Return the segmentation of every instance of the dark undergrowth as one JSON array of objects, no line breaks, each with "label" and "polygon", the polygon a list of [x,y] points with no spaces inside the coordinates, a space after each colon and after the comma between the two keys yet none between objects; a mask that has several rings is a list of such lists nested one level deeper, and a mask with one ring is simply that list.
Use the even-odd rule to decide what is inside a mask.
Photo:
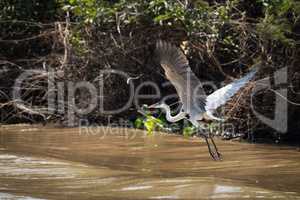
[{"label": "dark undergrowth", "polygon": [[[286,141],[293,143],[299,141],[300,116],[300,56],[299,48],[300,26],[300,3],[295,0],[244,0],[224,1],[196,0],[182,1],[144,0],[140,1],[132,0],[93,0],[41,1],[37,0],[11,1],[5,0],[0,2],[0,110],[1,124],[26,122],[35,123],[39,122],[68,124],[70,104],[67,86],[69,82],[77,83],[83,81],[98,83],[100,70],[107,69],[119,70],[139,79],[133,80],[136,86],[146,81],[151,81],[158,84],[164,96],[175,93],[173,86],[163,87],[163,83],[167,81],[163,75],[163,71],[155,59],[153,53],[156,41],[162,39],[182,47],[188,57],[192,69],[201,80],[214,82],[219,88],[222,82],[226,83],[243,75],[253,66],[259,67],[259,72],[253,81],[239,92],[225,107],[221,112],[228,118],[227,122],[234,125],[234,131],[231,127],[221,127],[229,138],[239,136],[254,141],[259,141],[261,137],[275,142]],[[110,110],[121,107],[127,102],[130,94],[125,80],[116,75],[104,76],[104,97],[96,98],[102,101],[104,110]],[[97,108],[87,114],[74,113],[75,117],[73,125],[78,125],[78,120],[83,119],[91,123],[106,124],[111,121],[118,122],[120,118],[134,120],[141,118],[133,104],[131,107],[118,114],[108,114]],[[277,129],[263,123],[260,114],[271,119],[275,117],[278,102],[282,105],[286,101],[288,105],[287,119],[288,123],[286,131],[279,129],[285,125],[284,119],[279,121]],[[54,97],[55,105],[61,105],[52,110],[47,109],[49,102],[49,72],[53,72],[53,83],[62,83],[63,98]],[[22,104],[12,97],[16,78],[29,69],[39,70],[31,74],[20,86]],[[74,102],[77,107],[86,108],[92,98],[87,91],[78,89],[74,96]],[[252,98],[253,90],[259,86],[259,80],[270,77],[270,88],[260,90]],[[284,83],[277,84],[275,76],[279,69],[286,69],[288,80]],[[140,91],[144,94],[153,94],[153,88],[147,86]],[[160,99],[141,100],[138,105],[154,103]],[[218,132],[214,124],[211,128],[212,132]],[[178,98],[174,97],[169,103],[176,102]],[[183,125],[179,124],[179,130],[184,130]],[[212,88],[206,88],[209,94]]]}]

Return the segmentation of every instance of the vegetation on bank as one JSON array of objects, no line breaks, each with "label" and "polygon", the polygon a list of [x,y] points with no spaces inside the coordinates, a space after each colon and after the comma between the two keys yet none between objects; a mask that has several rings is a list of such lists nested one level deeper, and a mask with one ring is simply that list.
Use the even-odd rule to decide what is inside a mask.
[{"label": "vegetation on bank", "polygon": [[[260,63],[260,73],[256,79],[272,76],[279,68],[288,67],[288,95],[286,99],[290,102],[288,115],[289,131],[288,137],[293,137],[300,128],[298,117],[300,109],[296,104],[300,102],[299,89],[300,81],[299,56],[300,2],[293,0],[152,0],[51,0],[46,2],[38,0],[11,1],[5,0],[0,2],[0,87],[0,119],[2,123],[49,121],[60,121],[64,122],[68,120],[68,92],[64,92],[64,98],[54,100],[61,105],[49,112],[47,99],[49,82],[47,75],[42,71],[34,72],[21,86],[22,98],[25,102],[25,108],[11,97],[15,79],[26,69],[37,69],[47,71],[55,70],[53,83],[61,82],[65,88],[71,80],[74,83],[82,81],[97,82],[100,69],[114,69],[123,71],[134,77],[142,75],[140,79],[134,81],[135,85],[147,81],[152,81],[161,85],[167,80],[162,76],[163,72],[153,55],[155,41],[159,38],[183,47],[193,70],[201,80],[212,81],[219,86],[221,82],[225,82],[241,76],[252,66]],[[252,113],[250,105],[250,90],[256,86],[252,83],[228,103],[223,113],[236,128],[234,132],[245,135],[265,135],[269,133],[268,137],[278,139],[280,134],[264,124]],[[129,96],[127,82],[114,75],[105,76],[103,104],[105,111],[121,107],[127,102]],[[86,115],[77,113],[76,119],[86,119],[91,122],[107,122],[108,118],[117,119],[121,117],[132,119],[138,125],[139,121],[151,131],[155,122],[148,118],[138,117],[136,110],[132,108],[116,115],[104,114],[99,108]],[[255,109],[272,119],[274,115],[274,105],[277,97],[273,90],[265,90],[254,97]],[[79,107],[86,107],[91,98],[86,91],[77,90],[74,102]],[[163,96],[174,93],[174,88],[169,86],[162,89]],[[138,105],[155,103],[159,99],[141,101]],[[144,88],[140,93],[153,94],[152,88]],[[271,83],[274,90],[279,89],[271,78]],[[191,131],[188,126],[183,132],[188,135]],[[177,102],[175,96],[169,103]],[[212,88],[206,88],[209,94]],[[163,119],[158,122],[164,124]],[[217,125],[212,125],[211,130]]]}]

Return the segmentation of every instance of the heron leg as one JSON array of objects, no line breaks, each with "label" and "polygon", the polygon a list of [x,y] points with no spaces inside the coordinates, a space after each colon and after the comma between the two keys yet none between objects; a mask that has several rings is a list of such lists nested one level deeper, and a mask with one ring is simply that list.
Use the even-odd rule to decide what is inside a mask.
[{"label": "heron leg", "polygon": [[205,127],[201,126],[201,124],[197,123],[197,127],[198,127],[197,131],[197,135],[203,136],[207,144],[208,148],[208,150],[213,160],[217,161],[222,159],[222,157],[221,153],[219,153],[218,149],[215,143],[211,134],[205,131]]},{"label": "heron leg", "polygon": [[[205,140],[207,144],[208,148],[208,150],[213,160],[217,161],[222,159],[222,157],[221,153],[219,153],[218,149],[212,137],[210,136],[205,136]],[[211,143],[209,142],[210,140],[211,142]]]},{"label": "heron leg", "polygon": [[[218,149],[211,135],[207,136],[208,135],[204,135],[204,138],[207,144],[208,148],[208,150],[213,160],[218,161],[222,159],[222,157],[221,153],[219,153]],[[211,142],[211,143],[209,142],[210,140]]]}]

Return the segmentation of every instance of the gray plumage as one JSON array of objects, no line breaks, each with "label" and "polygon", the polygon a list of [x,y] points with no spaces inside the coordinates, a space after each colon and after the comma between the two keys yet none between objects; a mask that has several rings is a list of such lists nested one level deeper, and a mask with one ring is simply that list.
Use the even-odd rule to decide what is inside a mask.
[{"label": "gray plumage", "polygon": [[182,111],[189,115],[189,119],[195,126],[199,127],[200,123],[198,122],[203,119],[210,120],[223,120],[212,115],[218,108],[223,105],[247,83],[252,79],[256,72],[256,70],[252,71],[245,76],[227,85],[207,96],[206,95],[200,82],[189,66],[189,63],[186,57],[180,49],[166,42],[158,41],[156,44],[156,54],[168,80],[173,84],[175,88],[180,100],[182,104]]}]

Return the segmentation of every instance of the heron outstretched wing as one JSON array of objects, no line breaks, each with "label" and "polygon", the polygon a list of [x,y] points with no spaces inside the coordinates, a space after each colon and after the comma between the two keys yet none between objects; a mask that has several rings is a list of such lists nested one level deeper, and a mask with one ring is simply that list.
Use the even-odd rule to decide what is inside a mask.
[{"label": "heron outstretched wing", "polygon": [[196,115],[196,113],[202,113],[206,112],[209,119],[219,119],[215,117],[212,114],[217,108],[223,105],[243,87],[247,83],[252,79],[256,72],[256,68],[243,77],[217,90],[210,95],[206,96],[201,84],[199,80],[196,76],[192,71],[189,65],[188,61],[186,57],[180,49],[166,42],[158,41],[156,45],[156,52],[161,65],[165,72],[166,76],[174,86],[183,105],[183,107],[187,113]]},{"label": "heron outstretched wing", "polygon": [[193,72],[189,66],[189,62],[183,52],[178,48],[174,46],[169,43],[161,41],[156,42],[156,54],[158,57],[159,61],[165,72],[166,76],[174,86],[181,101],[183,105],[183,109],[188,110],[189,106],[197,101],[198,107],[204,112],[205,100],[206,96],[201,84],[199,80]]},{"label": "heron outstretched wing", "polygon": [[251,70],[248,74],[241,78],[217,90],[211,94],[207,96],[206,101],[205,110],[210,113],[212,113],[218,108],[223,105],[228,101],[230,100],[232,96],[233,96],[244,86],[251,80],[257,71],[257,69]]}]

